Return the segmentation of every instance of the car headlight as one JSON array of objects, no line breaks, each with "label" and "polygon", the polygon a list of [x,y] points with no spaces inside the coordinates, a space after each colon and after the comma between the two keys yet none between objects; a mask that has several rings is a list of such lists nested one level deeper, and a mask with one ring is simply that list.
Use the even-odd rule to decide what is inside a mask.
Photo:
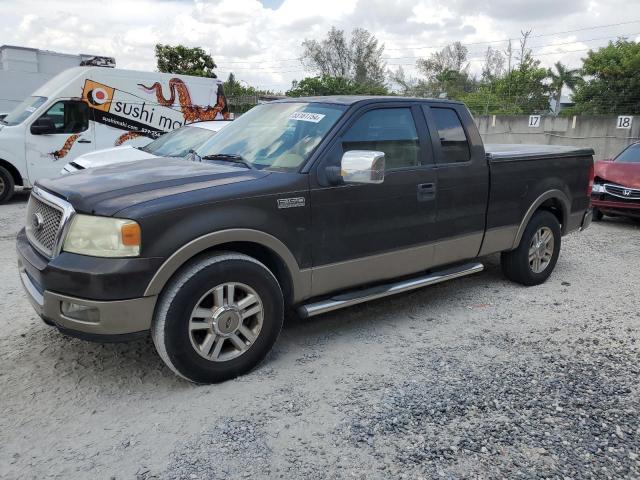
[{"label": "car headlight", "polygon": [[592,193],[605,193],[605,188],[603,184],[598,184],[594,183],[592,189]]},{"label": "car headlight", "polygon": [[138,256],[140,252],[141,234],[140,226],[135,221],[124,219],[76,214],[71,221],[62,249],[67,252],[99,257],[129,257]]}]

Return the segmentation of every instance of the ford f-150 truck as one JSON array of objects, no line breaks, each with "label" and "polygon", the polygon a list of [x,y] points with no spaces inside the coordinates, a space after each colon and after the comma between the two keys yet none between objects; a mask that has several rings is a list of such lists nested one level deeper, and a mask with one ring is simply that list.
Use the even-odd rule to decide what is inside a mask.
[{"label": "ford f-150 truck", "polygon": [[470,114],[463,104],[451,101],[384,97],[320,97],[282,100],[255,107],[201,146],[194,160],[139,161],[92,169],[37,183],[28,202],[26,227],[17,238],[20,277],[33,305],[45,322],[79,338],[105,341],[124,340],[150,334],[160,356],[173,371],[191,381],[202,383],[222,381],[247,372],[261,361],[276,341],[287,310],[307,317],[481,271],[480,257],[500,252],[505,276],[524,285],[538,285],[549,277],[558,259],[562,235],[589,226],[593,154],[592,150],[544,146],[484,146]]}]

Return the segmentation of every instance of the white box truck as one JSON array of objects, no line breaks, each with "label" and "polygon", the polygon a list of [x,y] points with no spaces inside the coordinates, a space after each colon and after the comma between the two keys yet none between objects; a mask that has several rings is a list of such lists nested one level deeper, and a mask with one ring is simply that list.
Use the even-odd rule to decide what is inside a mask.
[{"label": "white box truck", "polygon": [[30,188],[37,179],[58,176],[62,166],[80,155],[96,150],[126,144],[142,146],[164,133],[196,121],[226,119],[229,115],[221,80],[151,72],[143,72],[97,67],[75,67],[60,73],[27,98],[0,122],[0,203],[6,202],[14,192],[15,186]]}]

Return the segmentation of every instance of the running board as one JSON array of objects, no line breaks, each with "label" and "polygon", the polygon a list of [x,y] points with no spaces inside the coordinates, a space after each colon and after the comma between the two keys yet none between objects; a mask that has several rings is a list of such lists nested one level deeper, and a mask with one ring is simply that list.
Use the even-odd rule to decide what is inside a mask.
[{"label": "running board", "polygon": [[472,274],[481,272],[484,268],[483,264],[475,262],[453,267],[425,275],[387,284],[341,294],[328,299],[300,306],[297,311],[301,318],[306,318],[377,299],[409,291]]}]

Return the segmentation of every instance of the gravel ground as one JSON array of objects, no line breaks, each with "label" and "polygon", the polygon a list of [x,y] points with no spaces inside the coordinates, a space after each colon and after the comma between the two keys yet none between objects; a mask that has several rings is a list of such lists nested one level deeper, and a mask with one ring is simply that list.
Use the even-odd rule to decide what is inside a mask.
[{"label": "gravel ground", "polygon": [[98,345],[64,337],[36,318],[21,289],[15,267],[14,237],[24,219],[24,194],[0,208],[0,418],[0,477],[5,478],[117,479],[338,478],[640,478],[639,306],[640,228],[630,220],[608,219],[585,232],[566,237],[555,273],[545,285],[526,289],[503,280],[496,257],[487,257],[485,273],[286,326],[272,353],[262,365],[247,376],[215,386],[194,386],[178,379],[163,365],[149,340],[117,345]]}]

